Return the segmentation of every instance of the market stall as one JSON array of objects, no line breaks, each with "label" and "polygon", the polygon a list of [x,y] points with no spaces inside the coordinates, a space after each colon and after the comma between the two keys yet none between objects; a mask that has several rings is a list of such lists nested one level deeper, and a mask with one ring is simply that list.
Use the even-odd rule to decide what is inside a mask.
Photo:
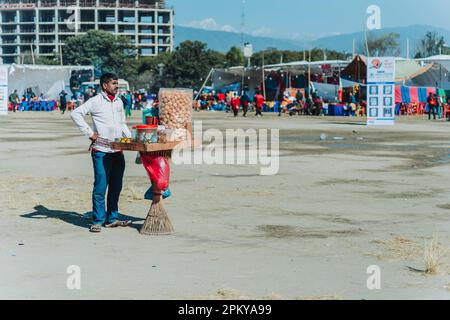
[{"label": "market stall", "polygon": [[162,201],[171,195],[169,187],[170,173],[170,162],[173,150],[183,148],[192,148],[199,143],[192,140],[192,103],[193,91],[186,89],[161,89],[159,95],[159,112],[157,117],[150,116],[145,118],[146,124],[135,127],[136,133],[132,139],[124,138],[110,144],[112,149],[126,151],[138,151],[143,165],[146,171],[151,184],[145,198],[153,201],[146,220],[139,233],[146,235],[165,235],[173,233],[174,229]]}]

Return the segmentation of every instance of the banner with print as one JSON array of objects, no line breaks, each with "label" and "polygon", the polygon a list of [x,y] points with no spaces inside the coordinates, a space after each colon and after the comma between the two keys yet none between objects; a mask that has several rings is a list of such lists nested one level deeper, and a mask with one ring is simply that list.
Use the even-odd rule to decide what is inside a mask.
[{"label": "banner with print", "polygon": [[4,65],[0,65],[0,115],[7,115],[8,113],[9,94],[8,91],[8,67]]},{"label": "banner with print", "polygon": [[391,57],[370,57],[367,62],[367,125],[395,125],[395,58]]}]

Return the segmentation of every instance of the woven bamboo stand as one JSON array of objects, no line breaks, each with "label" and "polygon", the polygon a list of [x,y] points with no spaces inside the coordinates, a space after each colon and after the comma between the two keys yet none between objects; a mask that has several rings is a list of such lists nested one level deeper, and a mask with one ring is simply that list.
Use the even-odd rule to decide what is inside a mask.
[{"label": "woven bamboo stand", "polygon": [[[162,235],[169,235],[175,232],[172,224],[168,216],[168,213],[164,205],[161,195],[155,192],[154,195],[154,200],[153,200],[146,219],[143,225],[140,230],[140,234],[145,235],[155,236]],[[145,152],[147,155],[163,157],[170,161],[172,154],[172,150],[166,150],[162,151]]]},{"label": "woven bamboo stand", "polygon": [[[156,236],[161,235],[169,235],[175,232],[167,213],[161,194],[156,193],[160,191],[154,188],[154,197],[146,219],[140,230],[140,234]],[[172,151],[176,148],[193,148],[200,145],[201,142],[192,140],[192,126],[190,123],[187,127],[190,137],[190,141],[149,144],[135,143],[119,143],[117,142],[111,143],[111,148],[115,150],[130,151],[138,151],[148,155],[164,157],[170,162],[172,155]]]}]

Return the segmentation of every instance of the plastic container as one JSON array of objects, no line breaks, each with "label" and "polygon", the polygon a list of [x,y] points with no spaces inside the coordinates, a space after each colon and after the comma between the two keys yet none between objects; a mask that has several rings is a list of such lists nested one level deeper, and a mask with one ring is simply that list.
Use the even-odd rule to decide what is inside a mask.
[{"label": "plastic container", "polygon": [[146,144],[157,143],[158,141],[158,137],[157,130],[158,126],[156,125],[138,125],[137,127],[136,125],[137,138],[137,142]]}]

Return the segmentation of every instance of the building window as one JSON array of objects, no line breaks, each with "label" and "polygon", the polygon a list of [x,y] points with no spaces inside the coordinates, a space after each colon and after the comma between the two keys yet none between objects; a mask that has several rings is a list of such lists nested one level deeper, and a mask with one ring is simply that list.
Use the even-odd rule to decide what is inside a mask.
[{"label": "building window", "polygon": [[153,12],[139,12],[139,23],[144,23],[153,24],[154,22],[154,16]]},{"label": "building window", "polygon": [[116,22],[115,11],[109,10],[99,10],[98,13],[98,20],[99,22],[114,23]]},{"label": "building window", "polygon": [[141,55],[145,56],[146,55],[154,55],[155,51],[154,53],[154,48],[142,48],[141,51]]}]

